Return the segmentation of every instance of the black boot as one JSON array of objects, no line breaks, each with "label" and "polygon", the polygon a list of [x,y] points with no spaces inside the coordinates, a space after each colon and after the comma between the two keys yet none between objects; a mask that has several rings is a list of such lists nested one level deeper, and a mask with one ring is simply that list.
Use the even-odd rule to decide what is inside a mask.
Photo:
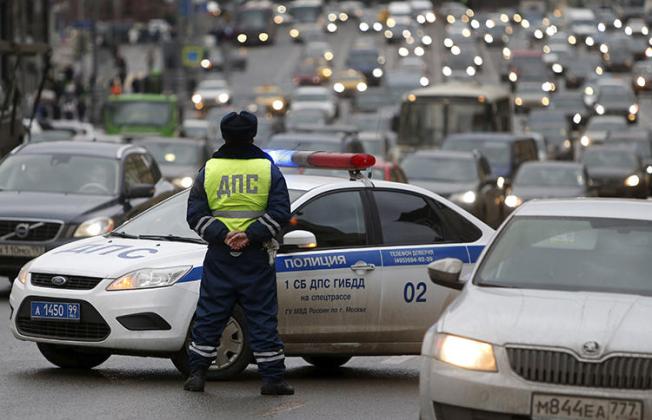
[{"label": "black boot", "polygon": [[196,392],[204,392],[204,389],[206,377],[206,370],[201,369],[197,370],[191,371],[190,375],[185,382],[183,387],[185,391]]},{"label": "black boot", "polygon": [[282,380],[277,382],[264,382],[261,388],[261,395],[294,395],[294,388],[285,381]]}]

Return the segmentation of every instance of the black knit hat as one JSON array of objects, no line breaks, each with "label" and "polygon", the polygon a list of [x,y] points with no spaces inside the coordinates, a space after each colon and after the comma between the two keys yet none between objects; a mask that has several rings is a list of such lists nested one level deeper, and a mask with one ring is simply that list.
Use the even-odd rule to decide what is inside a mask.
[{"label": "black knit hat", "polygon": [[221,120],[220,127],[223,139],[227,142],[251,142],[257,133],[257,117],[252,113],[245,111],[241,111],[239,114],[235,112],[231,112],[225,115]]}]

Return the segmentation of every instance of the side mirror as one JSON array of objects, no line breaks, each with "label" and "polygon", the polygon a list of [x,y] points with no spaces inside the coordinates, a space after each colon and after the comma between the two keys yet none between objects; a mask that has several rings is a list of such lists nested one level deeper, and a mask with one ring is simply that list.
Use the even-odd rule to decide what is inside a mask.
[{"label": "side mirror", "polygon": [[464,282],[459,280],[463,267],[463,263],[461,260],[453,258],[446,258],[432,262],[428,266],[428,273],[432,282],[441,286],[457,290],[461,290],[464,286]]},{"label": "side mirror", "polygon": [[135,185],[128,186],[123,196],[127,199],[146,198],[150,198],[154,195],[155,191],[155,186],[150,184],[133,184]]},{"label": "side mirror", "polygon": [[303,249],[315,248],[317,245],[317,241],[315,235],[311,232],[303,230],[297,230],[286,233],[283,238],[283,246],[294,246],[298,248]]}]

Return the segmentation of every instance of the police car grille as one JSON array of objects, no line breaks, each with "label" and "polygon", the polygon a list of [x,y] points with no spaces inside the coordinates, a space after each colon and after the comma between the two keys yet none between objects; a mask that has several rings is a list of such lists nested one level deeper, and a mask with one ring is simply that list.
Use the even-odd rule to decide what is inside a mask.
[{"label": "police car grille", "polygon": [[[42,222],[31,220],[27,221],[15,220],[0,220],[0,238],[6,237],[4,241],[42,242],[52,240],[56,238],[62,226],[62,223],[54,222]],[[31,227],[28,232],[26,238],[19,238],[15,233],[16,227],[21,224],[24,224]]]},{"label": "police car grille", "polygon": [[[102,278],[87,277],[81,276],[73,276],[52,274],[32,273],[31,276],[31,283],[36,286],[43,287],[62,289],[87,290],[93,289],[95,287],[102,281]],[[58,276],[64,277],[67,281],[62,285],[56,285],[52,283],[52,278]]]},{"label": "police car grille", "polygon": [[[17,329],[22,335],[29,336],[47,338],[83,341],[103,341],[110,333],[110,327],[95,308],[90,303],[83,301],[66,299],[37,297],[31,296],[24,300],[16,314],[16,325]],[[42,320],[32,320],[30,316],[31,301],[49,301],[79,303],[81,317],[80,321]]]},{"label": "police car grille", "polygon": [[652,389],[652,357],[624,356],[614,356],[599,362],[588,362],[578,360],[574,355],[565,352],[548,350],[517,348],[506,348],[511,367],[516,374],[529,381],[563,385],[602,388],[610,388],[644,390]]}]

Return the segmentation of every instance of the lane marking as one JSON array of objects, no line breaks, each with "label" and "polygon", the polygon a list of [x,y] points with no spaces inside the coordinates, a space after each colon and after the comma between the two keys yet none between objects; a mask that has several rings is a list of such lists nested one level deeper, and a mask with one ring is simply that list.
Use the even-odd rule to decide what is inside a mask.
[{"label": "lane marking", "polygon": [[393,356],[386,359],[381,362],[381,364],[398,365],[408,361],[412,360],[418,356],[412,355],[405,355],[403,356]]},{"label": "lane marking", "polygon": [[299,401],[295,401],[293,402],[289,402],[283,403],[277,406],[262,414],[261,413],[261,417],[269,417],[288,412],[305,406],[305,402]]}]

